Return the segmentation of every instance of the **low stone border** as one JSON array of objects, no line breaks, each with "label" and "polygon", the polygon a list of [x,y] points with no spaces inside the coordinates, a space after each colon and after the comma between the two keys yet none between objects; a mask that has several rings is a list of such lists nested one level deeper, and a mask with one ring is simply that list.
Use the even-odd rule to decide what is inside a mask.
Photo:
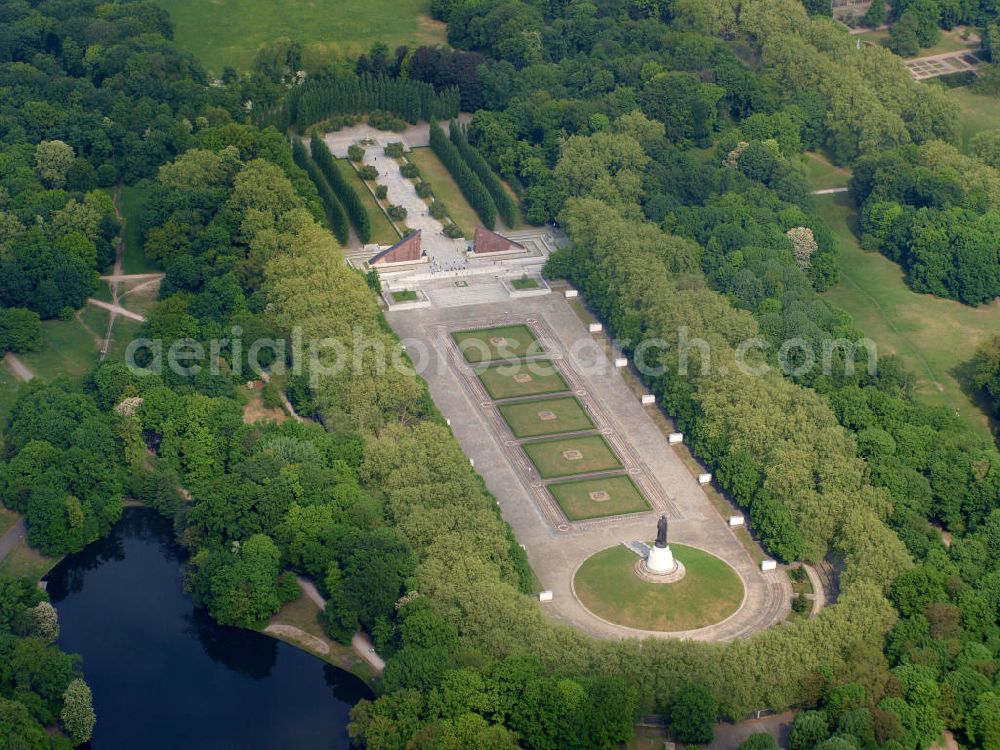
[{"label": "low stone border", "polygon": [[[544,295],[551,293],[551,288],[547,282],[539,275],[525,273],[520,276],[514,275],[505,276],[500,279],[500,283],[512,298],[519,298]],[[513,284],[514,280],[521,278],[525,276],[539,283],[537,288],[520,290],[515,288]]]},{"label": "low stone border", "polygon": [[[390,310],[401,311],[405,310],[427,308],[432,306],[431,301],[422,289],[402,289],[396,290],[384,289],[381,296]],[[392,295],[394,291],[414,291],[417,296],[417,300],[399,302],[394,300]]]}]

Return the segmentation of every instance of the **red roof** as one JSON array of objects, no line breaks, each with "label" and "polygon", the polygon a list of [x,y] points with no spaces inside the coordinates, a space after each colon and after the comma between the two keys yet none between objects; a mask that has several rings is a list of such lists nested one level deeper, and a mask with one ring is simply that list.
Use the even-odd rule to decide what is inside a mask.
[{"label": "red roof", "polygon": [[421,241],[421,231],[417,230],[392,246],[381,251],[369,260],[369,265],[375,265],[393,263],[415,262],[420,260],[422,256]]},{"label": "red roof", "polygon": [[477,226],[475,231],[473,247],[474,254],[484,254],[500,252],[521,251],[527,250],[524,246],[482,226]]}]

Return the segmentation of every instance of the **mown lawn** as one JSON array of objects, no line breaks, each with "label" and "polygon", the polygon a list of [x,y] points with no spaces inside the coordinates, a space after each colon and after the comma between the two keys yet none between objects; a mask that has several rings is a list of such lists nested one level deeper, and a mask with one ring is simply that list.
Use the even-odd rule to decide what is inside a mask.
[{"label": "mown lawn", "polygon": [[593,429],[594,425],[590,417],[577,399],[573,395],[558,398],[501,404],[498,409],[516,437],[527,438]]},{"label": "mown lawn", "polygon": [[[42,322],[44,346],[41,351],[18,355],[22,362],[38,377],[50,380],[61,374],[73,381],[79,382],[99,360],[99,343],[95,338],[103,336],[104,330],[89,333],[78,319],[74,318],[68,321],[55,320]],[[87,317],[83,319],[97,324],[98,318],[91,311],[87,311]],[[103,312],[105,322],[107,313]]]},{"label": "mown lawn", "polygon": [[522,447],[538,471],[542,478],[547,479],[597,472],[621,468],[621,463],[602,436],[592,436],[555,439],[523,443]]},{"label": "mown lawn", "polygon": [[823,155],[813,152],[806,152],[801,155],[800,162],[805,174],[806,178],[813,190],[847,187],[851,176],[850,170],[835,166]]},{"label": "mown lawn", "polygon": [[668,584],[645,582],[633,572],[638,559],[635,553],[621,545],[599,552],[585,561],[574,577],[575,593],[586,608],[602,618],[628,627],[668,632],[695,629],[722,621],[740,607],[744,593],[743,583],[733,569],[719,558],[697,549],[678,544],[670,544],[673,555],[685,566],[686,574],[680,581]]},{"label": "mown lawn", "polygon": [[478,215],[465,198],[457,184],[443,164],[429,147],[414,148],[406,157],[419,167],[422,179],[430,184],[435,198],[445,206],[451,219],[461,230],[465,239],[473,239],[475,227],[481,223]]},{"label": "mown lawn", "polygon": [[248,70],[259,47],[280,37],[288,37],[304,46],[304,64],[311,68],[333,62],[336,56],[354,55],[368,50],[375,41],[384,42],[391,51],[401,44],[420,45],[445,43],[447,26],[428,17],[430,0],[343,0],[333,3],[316,2],[312,0],[211,0],[162,0],[161,5],[169,11],[175,30],[175,39],[181,47],[193,53],[216,76],[228,65],[240,70]]},{"label": "mown lawn", "polygon": [[47,574],[62,558],[45,556],[28,545],[26,540],[22,539],[0,563],[0,577],[24,577],[37,581]]},{"label": "mown lawn", "polygon": [[540,353],[541,347],[526,325],[513,325],[482,329],[458,331],[452,333],[453,338],[469,363],[476,363],[500,360],[520,359],[530,354]]},{"label": "mown lawn", "polygon": [[632,480],[626,476],[612,476],[595,479],[553,483],[546,486],[559,505],[567,519],[572,521],[647,511],[651,507]]},{"label": "mown lawn", "polygon": [[358,194],[368,213],[371,226],[371,242],[386,246],[391,246],[400,240],[400,236],[393,227],[362,180],[348,160],[344,159],[335,159],[336,166],[354,188]]},{"label": "mown lawn", "polygon": [[134,186],[122,186],[120,209],[124,223],[124,233],[125,249],[122,266],[123,274],[136,274],[156,272],[161,270],[157,264],[147,259],[142,249],[142,239],[139,222],[139,216],[151,192],[150,188]]},{"label": "mown lawn", "polygon": [[974,93],[967,87],[961,87],[950,90],[959,105],[962,113],[960,120],[960,130],[961,146],[963,150],[968,151],[970,141],[975,134],[984,130],[995,129],[1000,129],[1000,97],[988,96]]},{"label": "mown lawn", "polygon": [[550,360],[535,360],[527,364],[501,365],[481,370],[477,374],[490,396],[495,399],[503,399],[561,392],[568,390],[567,384]]},{"label": "mown lawn", "polygon": [[863,252],[853,232],[855,212],[845,194],[816,196],[816,209],[834,233],[840,248],[841,282],[824,295],[830,302],[848,312],[866,335],[876,342],[880,356],[895,353],[916,377],[916,393],[925,403],[950,407],[969,425],[985,436],[990,436],[987,414],[972,401],[963,388],[967,381],[963,369],[981,342],[1000,330],[1000,301],[976,308],[910,290],[898,265],[876,252]]}]

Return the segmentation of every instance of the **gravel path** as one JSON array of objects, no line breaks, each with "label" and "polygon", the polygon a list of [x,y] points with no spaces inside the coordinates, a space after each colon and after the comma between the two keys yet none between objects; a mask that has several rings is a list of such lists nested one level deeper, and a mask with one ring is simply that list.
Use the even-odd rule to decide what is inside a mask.
[{"label": "gravel path", "polygon": [[34,374],[16,355],[11,352],[7,352],[4,356],[4,360],[17,379],[26,382],[34,379]]}]

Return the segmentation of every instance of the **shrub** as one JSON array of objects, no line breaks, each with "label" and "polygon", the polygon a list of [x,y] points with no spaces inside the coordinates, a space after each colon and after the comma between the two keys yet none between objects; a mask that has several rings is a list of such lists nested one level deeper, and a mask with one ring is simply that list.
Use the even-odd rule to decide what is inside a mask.
[{"label": "shrub", "polygon": [[752,734],[739,745],[739,750],[778,750],[778,746],[769,734],[762,732],[758,732]]},{"label": "shrub", "polygon": [[359,168],[359,174],[363,180],[369,181],[377,179],[379,175],[378,169],[370,164]]},{"label": "shrub", "polygon": [[375,193],[376,197],[380,200],[385,200],[387,196],[387,191],[388,189],[386,185],[375,185]]},{"label": "shrub", "polygon": [[353,143],[348,149],[348,159],[354,162],[362,162],[365,153],[365,149],[359,145]]},{"label": "shrub", "polygon": [[434,200],[429,207],[429,212],[432,217],[439,220],[447,216],[447,211],[444,205],[438,201]]},{"label": "shrub", "polygon": [[390,113],[381,111],[371,113],[368,120],[369,125],[379,130],[397,132],[405,130],[409,125],[406,121]]},{"label": "shrub", "polygon": [[400,221],[405,219],[408,213],[406,208],[398,205],[390,205],[387,210],[389,217],[395,221]]},{"label": "shrub", "polygon": [[806,614],[810,612],[812,608],[812,600],[807,599],[804,595],[800,594],[792,599],[792,610],[797,613],[802,614]]},{"label": "shrub", "polygon": [[384,148],[384,154],[391,158],[402,158],[404,151],[402,142],[393,142],[388,144]]},{"label": "shrub", "polygon": [[403,177],[410,179],[414,179],[420,176],[419,168],[414,163],[407,162],[400,166],[400,172]]},{"label": "shrub", "polygon": [[445,235],[450,238],[456,239],[463,236],[463,232],[457,225],[453,223],[449,223],[444,227],[443,231]]},{"label": "shrub", "polygon": [[432,193],[432,189],[430,184],[425,181],[421,181],[415,184],[415,188],[417,195],[422,198],[426,198],[431,197]]}]

